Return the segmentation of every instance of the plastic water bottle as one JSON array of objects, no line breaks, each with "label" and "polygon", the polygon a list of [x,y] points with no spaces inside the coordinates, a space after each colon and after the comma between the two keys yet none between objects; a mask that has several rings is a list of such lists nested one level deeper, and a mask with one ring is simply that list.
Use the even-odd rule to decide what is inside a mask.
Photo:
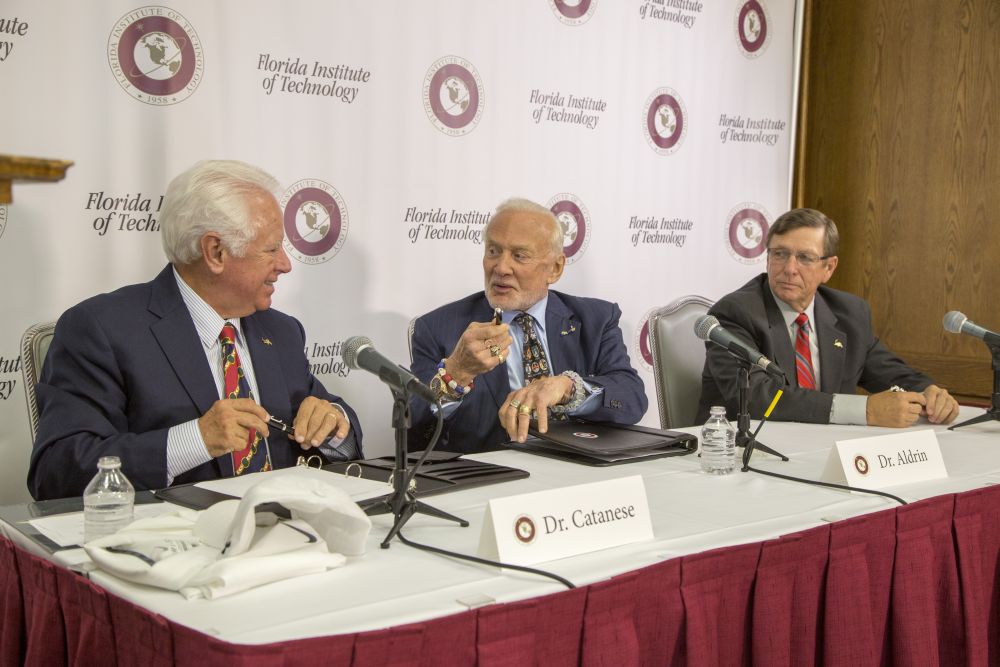
[{"label": "plastic water bottle", "polygon": [[710,474],[722,475],[730,473],[735,469],[736,457],[736,429],[727,421],[725,407],[713,406],[710,410],[710,417],[703,427],[701,443],[701,464],[702,470]]},{"label": "plastic water bottle", "polygon": [[113,533],[132,522],[133,516],[135,491],[133,486],[122,472],[120,459],[116,456],[108,456],[99,458],[97,474],[87,486],[83,494],[84,508],[84,543]]}]

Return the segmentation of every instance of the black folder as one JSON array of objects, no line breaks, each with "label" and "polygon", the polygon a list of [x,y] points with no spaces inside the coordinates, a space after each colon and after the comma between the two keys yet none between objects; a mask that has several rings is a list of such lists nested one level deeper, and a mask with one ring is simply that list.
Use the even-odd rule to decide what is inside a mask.
[{"label": "black folder", "polygon": [[685,455],[696,451],[698,442],[696,435],[687,433],[639,426],[592,422],[576,419],[557,421],[549,419],[547,432],[542,434],[534,427],[528,430],[531,436],[525,443],[509,442],[506,447],[516,450],[591,466],[609,466],[669,456]]}]

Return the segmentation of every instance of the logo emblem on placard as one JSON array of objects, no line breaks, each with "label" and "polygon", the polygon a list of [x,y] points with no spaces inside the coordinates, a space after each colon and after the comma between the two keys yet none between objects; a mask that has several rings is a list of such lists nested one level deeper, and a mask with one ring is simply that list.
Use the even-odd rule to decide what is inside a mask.
[{"label": "logo emblem on placard", "polygon": [[587,432],[574,432],[573,435],[580,438],[587,439],[595,439],[599,438],[598,434]]},{"label": "logo emblem on placard", "polygon": [[633,341],[633,351],[642,366],[648,371],[653,372],[653,358],[651,348],[651,342],[649,330],[650,324],[650,318],[657,309],[653,308],[648,311],[641,320],[641,324],[637,329]]},{"label": "logo emblem on placard", "polygon": [[643,121],[647,143],[658,153],[662,155],[668,155],[679,149],[687,132],[686,111],[683,101],[677,92],[670,88],[663,87],[654,91],[647,100],[644,106],[645,111]]},{"label": "logo emblem on placard", "polygon": [[442,132],[451,136],[461,136],[473,130],[480,120],[485,103],[485,93],[480,76],[471,62],[457,56],[447,56],[435,61],[425,75],[423,90],[423,98],[425,110],[432,124]]},{"label": "logo emblem on placard", "polygon": [[514,521],[514,533],[517,540],[521,543],[526,545],[533,542],[537,534],[537,530],[534,522],[532,518],[526,515],[521,515]]},{"label": "logo emblem on placard", "polygon": [[870,470],[870,466],[866,458],[861,455],[857,455],[854,459],[854,466],[857,472],[863,476],[868,474]]},{"label": "logo emblem on placard", "polygon": [[743,202],[734,207],[728,214],[724,231],[727,243],[727,247],[733,257],[744,264],[753,264],[759,262],[766,250],[766,241],[769,228],[769,215],[764,207],[758,204],[750,202]]},{"label": "logo emblem on placard", "polygon": [[349,214],[344,199],[336,189],[328,183],[313,179],[305,179],[294,184],[285,191],[280,202],[282,208],[285,235],[284,246],[287,253],[300,262],[306,264],[319,264],[327,261],[338,253],[346,240],[349,227]]},{"label": "logo emblem on placard", "polygon": [[171,105],[187,99],[197,88],[203,76],[204,60],[202,45],[192,25],[178,11],[162,6],[148,6],[131,11],[123,16],[114,24],[108,40],[108,57],[111,70],[119,84],[131,97],[150,105]]},{"label": "logo emblem on placard", "polygon": [[549,0],[549,4],[555,15],[562,23],[573,26],[580,25],[588,21],[593,13],[598,0]]},{"label": "logo emblem on placard", "polygon": [[738,45],[747,58],[756,58],[764,52],[769,41],[769,19],[762,0],[747,0],[737,7],[735,22]]},{"label": "logo emblem on placard", "polygon": [[590,216],[582,201],[570,193],[559,193],[549,200],[548,206],[559,222],[563,235],[563,250],[567,264],[571,264],[582,257],[589,243],[590,237]]}]

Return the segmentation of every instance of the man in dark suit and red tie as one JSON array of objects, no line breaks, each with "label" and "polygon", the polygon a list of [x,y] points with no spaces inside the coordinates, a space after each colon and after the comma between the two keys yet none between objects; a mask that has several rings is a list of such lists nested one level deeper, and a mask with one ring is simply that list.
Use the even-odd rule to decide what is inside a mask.
[{"label": "man in dark suit and red tie", "polygon": [[[537,419],[538,430],[546,431],[550,417],[577,416],[596,421],[635,424],[644,414],[648,404],[642,380],[630,363],[619,324],[621,312],[617,305],[600,299],[577,297],[548,289],[561,277],[565,265],[562,230],[551,210],[525,199],[510,199],[499,206],[485,228],[483,262],[485,290],[427,313],[415,321],[412,339],[413,373],[437,391],[442,399],[445,423],[438,449],[467,453],[496,450],[507,440],[525,441],[531,419]],[[425,448],[436,419],[430,408],[415,402],[410,444],[413,449]]]},{"label": "man in dark suit and red tie", "polygon": [[[911,368],[882,344],[872,331],[870,306],[857,296],[825,286],[836,268],[839,237],[835,223],[820,211],[796,208],[779,217],[769,230],[767,241],[767,271],[718,301],[709,311],[727,331],[750,343],[787,372],[790,386],[783,387],[785,394],[772,413],[771,419],[817,423],[865,424],[874,426],[907,427],[924,415],[931,423],[951,423],[959,413],[956,400],[925,375]],[[704,421],[712,405],[725,406],[730,417],[738,412],[737,360],[720,346],[706,342],[707,354],[697,420]],[[750,377],[750,415],[760,419],[780,385],[763,372],[753,371]],[[855,389],[860,386],[872,394],[857,395]]]},{"label": "man in dark suit and red tie", "polygon": [[[320,453],[329,461],[360,457],[362,433],[355,413],[343,400],[328,393],[308,367],[304,330],[298,320],[270,308],[276,280],[292,268],[283,248],[283,215],[276,199],[278,181],[257,167],[234,161],[204,161],[173,179],[166,193],[160,219],[162,243],[170,263],[151,281],[93,297],[67,310],[59,320],[37,389],[41,417],[28,474],[28,488],[36,500],[80,495],[96,471],[99,457],[119,456],[123,471],[137,489],[151,489],[294,465],[298,455]],[[268,428],[269,415],[295,427],[289,437]]]}]

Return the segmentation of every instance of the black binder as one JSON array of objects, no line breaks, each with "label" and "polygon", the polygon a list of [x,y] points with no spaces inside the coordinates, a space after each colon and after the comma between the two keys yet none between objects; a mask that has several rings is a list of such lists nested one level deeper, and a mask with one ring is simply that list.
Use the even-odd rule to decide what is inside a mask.
[{"label": "black binder", "polygon": [[686,455],[697,450],[698,438],[692,434],[633,425],[624,425],[593,422],[577,419],[560,421],[549,420],[547,433],[541,434],[534,428],[529,429],[531,437],[524,443],[510,442],[506,444],[508,448],[590,466],[609,466],[669,456]]}]

